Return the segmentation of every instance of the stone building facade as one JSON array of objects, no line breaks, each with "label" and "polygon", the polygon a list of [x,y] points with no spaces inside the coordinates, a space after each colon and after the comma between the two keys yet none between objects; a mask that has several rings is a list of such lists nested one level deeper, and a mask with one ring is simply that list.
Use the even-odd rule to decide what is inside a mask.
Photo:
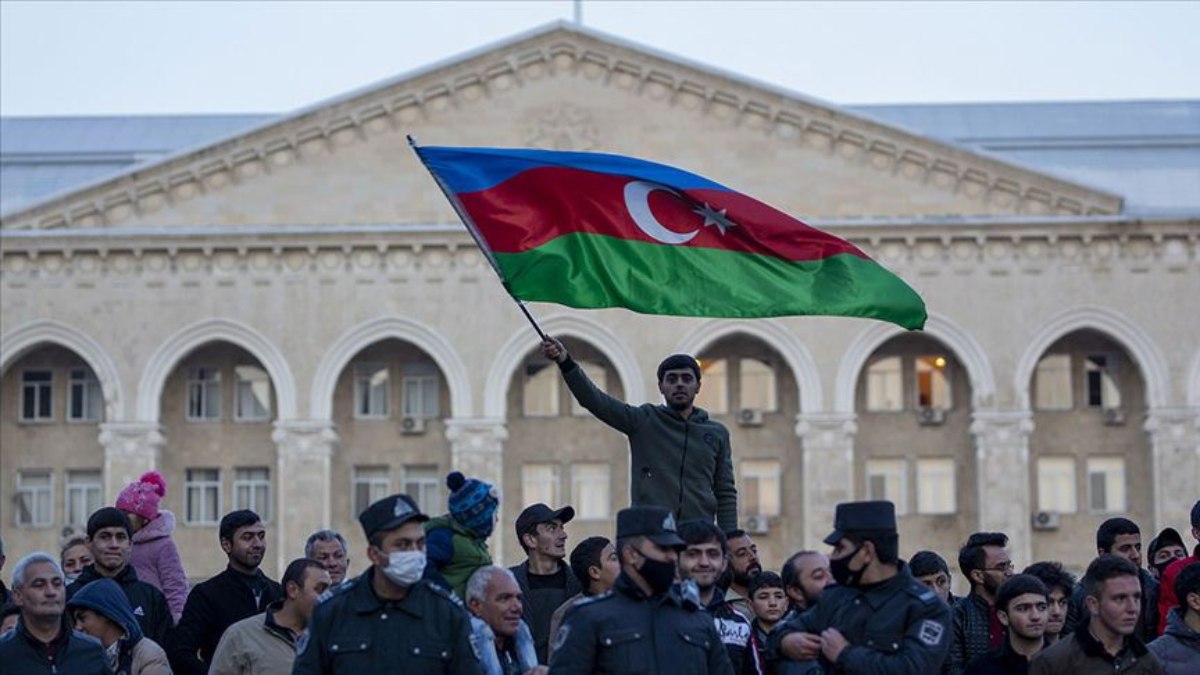
[{"label": "stone building facade", "polygon": [[1096,524],[1113,513],[1127,513],[1148,531],[1185,524],[1200,476],[1200,213],[1148,216],[1126,212],[1122,196],[578,28],[557,25],[338,98],[3,213],[0,266],[0,530],[11,553],[56,548],[60,535],[146,469],[163,471],[189,576],[203,578],[222,568],[214,523],[225,511],[251,506],[268,518],[271,575],[299,554],[307,533],[329,525],[349,536],[357,570],[365,556],[356,511],[373,498],[403,489],[432,511],[445,509],[444,477],[452,468],[498,483],[504,511],[490,546],[507,563],[520,557],[511,526],[523,505],[538,500],[576,505],[572,538],[612,533],[614,515],[629,499],[625,440],[576,408],[555,373],[537,354],[537,339],[409,148],[406,134],[424,143],[602,150],[654,159],[704,174],[851,240],[918,289],[931,309],[926,331],[907,334],[890,324],[841,318],[706,320],[530,305],[544,329],[561,337],[606,390],[635,403],[657,399],[654,366],[668,352],[694,352],[704,364],[703,404],[732,429],[742,516],[772,566],[798,548],[819,548],[838,501],[875,496],[898,501],[903,554],[932,547],[951,559],[968,532],[1007,531],[1017,565],[1046,557],[1086,565]]}]

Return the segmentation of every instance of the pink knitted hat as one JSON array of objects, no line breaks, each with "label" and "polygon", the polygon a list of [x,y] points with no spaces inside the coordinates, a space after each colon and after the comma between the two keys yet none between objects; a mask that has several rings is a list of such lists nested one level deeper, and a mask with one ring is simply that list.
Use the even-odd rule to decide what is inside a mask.
[{"label": "pink knitted hat", "polygon": [[151,471],[142,475],[138,481],[129,484],[120,492],[115,505],[120,510],[137,514],[147,520],[153,520],[159,516],[159,505],[166,492],[166,482],[164,477],[156,471]]}]

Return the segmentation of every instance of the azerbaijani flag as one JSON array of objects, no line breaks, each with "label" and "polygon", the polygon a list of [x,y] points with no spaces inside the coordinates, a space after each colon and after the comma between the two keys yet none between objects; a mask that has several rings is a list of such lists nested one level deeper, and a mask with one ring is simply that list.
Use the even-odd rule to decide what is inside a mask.
[{"label": "azerbaijani flag", "polygon": [[555,303],[578,308],[622,307],[645,314],[734,318],[810,315],[854,316],[881,319],[909,329],[921,329],[927,317],[924,302],[910,286],[848,242],[818,230],[759,201],[700,176],[661,164],[612,154],[495,148],[415,147],[416,152],[442,188],[515,299]]}]

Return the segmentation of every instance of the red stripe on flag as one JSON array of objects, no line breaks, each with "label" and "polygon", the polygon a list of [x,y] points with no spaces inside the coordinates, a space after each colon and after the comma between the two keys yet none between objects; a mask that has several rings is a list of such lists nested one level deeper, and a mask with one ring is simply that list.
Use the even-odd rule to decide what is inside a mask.
[{"label": "red stripe on flag", "polygon": [[[638,226],[625,202],[625,185],[635,180],[628,177],[559,167],[538,167],[524,172],[488,190],[458,194],[460,200],[491,249],[498,253],[519,253],[532,250],[562,235],[583,232],[652,243],[663,243]],[[791,261],[817,260],[844,253],[867,258],[861,250],[844,240],[818,230],[771,207],[738,192],[706,189],[679,191],[683,198],[658,189],[650,193],[647,200],[654,219],[671,233],[696,233],[692,238],[681,246],[719,249],[770,256]],[[725,217],[736,225],[722,233],[716,225],[703,226],[704,218],[694,211],[705,204],[718,211],[725,209]]]}]

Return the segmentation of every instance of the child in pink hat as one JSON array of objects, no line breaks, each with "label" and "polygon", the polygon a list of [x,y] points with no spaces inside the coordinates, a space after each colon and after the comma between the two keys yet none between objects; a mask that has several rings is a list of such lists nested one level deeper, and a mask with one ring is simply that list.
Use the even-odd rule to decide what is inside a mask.
[{"label": "child in pink hat", "polygon": [[131,562],[139,580],[153,585],[161,590],[167,599],[174,621],[178,622],[183,611],[188,591],[188,584],[179,553],[171,535],[175,527],[175,518],[172,512],[159,509],[159,505],[166,492],[166,482],[163,476],[154,470],[144,474],[136,481],[126,486],[119,494],[115,506],[127,514],[133,527]]}]

